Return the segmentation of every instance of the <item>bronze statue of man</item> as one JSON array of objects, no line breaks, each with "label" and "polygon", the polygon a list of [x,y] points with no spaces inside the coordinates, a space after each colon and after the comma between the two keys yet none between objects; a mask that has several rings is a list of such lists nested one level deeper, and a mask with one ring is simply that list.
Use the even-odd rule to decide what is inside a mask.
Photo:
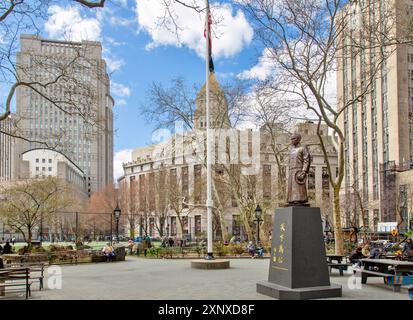
[{"label": "bronze statue of man", "polygon": [[298,206],[302,205],[306,206],[308,202],[307,189],[306,182],[308,173],[310,168],[311,160],[311,156],[306,146],[301,146],[301,135],[295,132],[291,137],[291,142],[292,146],[290,150],[289,159],[288,187],[287,199],[288,205],[292,206],[296,205]]}]

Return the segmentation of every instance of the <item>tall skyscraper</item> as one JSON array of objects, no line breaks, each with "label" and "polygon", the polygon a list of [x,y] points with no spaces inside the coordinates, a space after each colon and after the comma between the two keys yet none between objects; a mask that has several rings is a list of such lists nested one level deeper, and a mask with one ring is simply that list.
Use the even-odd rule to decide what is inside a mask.
[{"label": "tall skyscraper", "polygon": [[72,42],[49,40],[30,35],[20,35],[20,51],[17,56],[17,69],[20,80],[33,83],[30,87],[22,86],[17,89],[16,98],[16,108],[20,126],[28,141],[19,140],[17,152],[19,156],[28,150],[49,147],[62,153],[79,166],[86,176],[88,192],[93,192],[113,182],[113,112],[114,101],[110,94],[110,80],[106,70],[106,64],[102,57],[102,47],[100,43],[87,41],[77,42]]},{"label": "tall skyscraper", "polygon": [[[411,0],[362,0],[353,2],[346,12],[348,16],[346,29],[339,41],[341,49],[337,54],[338,73],[337,77],[338,111],[351,101],[355,101],[344,110],[340,119],[340,125],[345,136],[345,169],[344,189],[348,202],[353,204],[353,208],[346,207],[345,212],[356,211],[359,217],[356,222],[359,226],[367,224],[372,228],[379,222],[387,222],[399,220],[396,216],[397,206],[396,171],[411,169],[413,161],[413,46],[406,44],[383,46],[381,41],[386,41],[394,35],[402,35],[412,18],[413,4]],[[360,212],[360,206],[355,197],[356,192],[361,196],[364,212]]]}]

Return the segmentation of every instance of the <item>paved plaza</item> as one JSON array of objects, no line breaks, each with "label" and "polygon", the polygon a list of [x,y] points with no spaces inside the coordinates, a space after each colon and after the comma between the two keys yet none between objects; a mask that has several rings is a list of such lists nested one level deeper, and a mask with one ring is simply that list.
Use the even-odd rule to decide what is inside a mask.
[{"label": "paved plaza", "polygon": [[[170,260],[147,259],[128,256],[125,262],[67,265],[61,266],[62,278],[62,289],[48,289],[49,277],[46,271],[45,287],[44,291],[38,291],[38,285],[33,283],[32,300],[67,299],[106,299],[110,300],[147,299],[185,300],[196,299],[231,299],[235,300],[244,299],[272,299],[266,296],[256,293],[256,282],[267,278],[269,259],[231,259],[231,269],[223,270],[203,270],[190,268],[190,259]],[[353,281],[348,285],[351,273],[346,274],[340,278],[337,270],[333,270],[331,281],[343,285],[343,299],[388,299],[409,300],[406,288],[402,288],[401,293],[394,293],[392,289],[383,284],[382,278],[369,278],[367,285],[362,285],[361,290],[357,288],[357,284]]]}]

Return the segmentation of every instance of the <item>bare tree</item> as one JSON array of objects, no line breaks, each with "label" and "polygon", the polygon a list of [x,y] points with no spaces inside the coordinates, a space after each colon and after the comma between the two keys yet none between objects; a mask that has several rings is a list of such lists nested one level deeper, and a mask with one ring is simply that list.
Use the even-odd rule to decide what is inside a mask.
[{"label": "bare tree", "polygon": [[[343,242],[341,228],[340,201],[340,190],[344,175],[345,160],[344,155],[345,135],[342,128],[339,124],[340,118],[347,109],[360,101],[371,91],[371,87],[386,60],[394,49],[392,45],[398,42],[394,30],[395,16],[393,11],[377,6],[384,6],[383,2],[379,4],[365,2],[362,8],[359,2],[310,0],[304,2],[297,0],[256,0],[252,1],[239,1],[242,8],[250,18],[259,41],[265,46],[268,60],[272,62],[276,78],[285,77],[285,91],[297,96],[308,110],[312,111],[321,122],[325,123],[335,138],[339,155],[337,177],[331,171],[331,164],[325,151],[324,152],[330,179],[334,194],[334,226],[336,238],[335,247],[336,253],[343,254]],[[353,95],[340,102],[338,110],[328,98],[327,85],[331,74],[343,67],[341,62],[354,56],[363,56],[363,52],[371,49],[377,51],[377,58],[362,74],[363,81],[354,84]],[[367,18],[370,9],[384,13],[373,22]],[[325,149],[320,138],[321,147]],[[378,8],[370,8],[375,4]]]},{"label": "bare tree", "polygon": [[135,180],[128,182],[124,180],[119,183],[119,205],[122,211],[122,216],[126,217],[127,222],[129,230],[129,237],[133,239],[135,238],[135,231],[137,223],[137,198],[136,185]]},{"label": "bare tree", "polygon": [[[88,224],[89,228],[92,227],[94,231],[106,234],[110,234],[111,238],[114,232],[116,232],[115,219],[113,216],[113,212],[117,205],[121,205],[119,193],[117,189],[112,185],[108,185],[103,189],[92,194],[85,207],[85,211],[81,218]],[[125,209],[127,214],[122,214],[119,223],[121,229],[125,224],[128,215],[127,213],[128,209],[121,207],[122,213]]]},{"label": "bare tree", "polygon": [[45,224],[51,221],[58,211],[62,210],[74,204],[73,194],[69,185],[56,178],[50,177],[42,179],[33,179],[23,180],[7,187],[3,187],[2,194],[7,195],[5,200],[0,203],[0,214],[9,226],[17,232],[21,233],[28,245],[31,246],[34,230],[39,227],[41,223]]},{"label": "bare tree", "polygon": [[295,121],[293,114],[298,111],[297,102],[288,97],[283,90],[279,90],[274,87],[274,82],[270,83],[265,81],[256,85],[253,90],[253,115],[257,124],[261,126],[263,133],[261,143],[270,146],[272,152],[275,158],[277,169],[278,192],[277,197],[280,202],[285,201],[286,197],[286,161],[287,151],[290,145],[290,141],[282,141],[280,138],[286,133],[290,133]]}]

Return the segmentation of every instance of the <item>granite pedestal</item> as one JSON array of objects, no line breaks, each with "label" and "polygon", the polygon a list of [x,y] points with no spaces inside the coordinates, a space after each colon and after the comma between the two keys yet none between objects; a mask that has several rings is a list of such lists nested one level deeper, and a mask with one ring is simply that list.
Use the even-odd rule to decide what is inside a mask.
[{"label": "granite pedestal", "polygon": [[336,297],[342,296],[342,290],[341,286],[330,283],[328,267],[325,252],[325,247],[322,228],[321,214],[319,208],[306,207],[294,207],[277,208],[274,217],[274,227],[272,235],[272,245],[268,281],[262,281],[257,283],[257,292],[279,299],[292,299],[297,300]]}]

